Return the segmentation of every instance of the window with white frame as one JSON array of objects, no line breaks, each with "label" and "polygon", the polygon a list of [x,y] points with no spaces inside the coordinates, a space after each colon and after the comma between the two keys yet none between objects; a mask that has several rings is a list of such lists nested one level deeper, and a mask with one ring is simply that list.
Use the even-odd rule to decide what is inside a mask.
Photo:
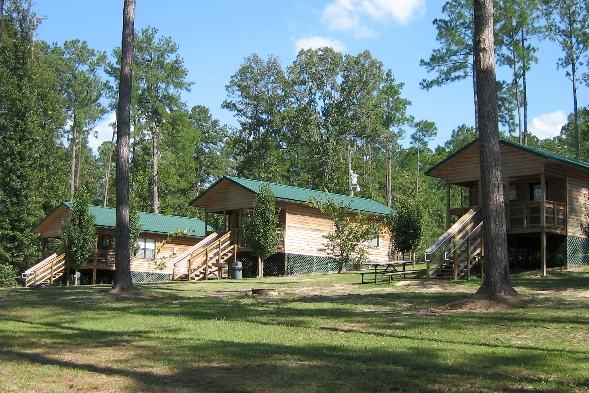
[{"label": "window with white frame", "polygon": [[151,238],[147,238],[139,237],[137,240],[137,251],[134,257],[141,259],[155,259],[155,239]]}]

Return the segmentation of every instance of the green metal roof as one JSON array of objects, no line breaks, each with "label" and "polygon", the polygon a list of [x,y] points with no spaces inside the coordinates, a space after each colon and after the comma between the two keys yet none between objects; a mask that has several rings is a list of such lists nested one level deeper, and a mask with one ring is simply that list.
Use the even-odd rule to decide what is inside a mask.
[{"label": "green metal roof", "polygon": [[[304,204],[308,204],[310,196],[320,200],[325,199],[325,192],[321,191],[261,181],[230,176],[225,176],[224,178],[258,195],[261,185],[265,183],[270,185],[272,191],[277,200]],[[391,211],[389,207],[370,199],[330,193],[329,196],[337,203],[349,208],[350,210],[379,215],[389,215]]]},{"label": "green metal roof", "polygon": [[[139,223],[142,232],[148,233],[165,234],[188,228],[188,232],[182,236],[205,238],[205,226],[204,222],[196,218],[184,217],[150,213],[143,212],[139,212]],[[112,208],[107,208],[99,206],[90,206],[90,211],[95,217],[94,225],[97,227],[110,228],[115,228],[116,220],[116,209]],[[66,207],[71,208],[71,202],[63,202]]]},{"label": "green metal roof", "polygon": [[[583,170],[589,170],[589,163],[562,156],[545,150],[533,147],[502,139],[500,139],[499,143],[543,158],[547,160],[574,167]],[[431,168],[424,173],[428,175],[433,171],[447,162],[451,160],[475,144],[479,142],[478,138],[465,146]]]}]

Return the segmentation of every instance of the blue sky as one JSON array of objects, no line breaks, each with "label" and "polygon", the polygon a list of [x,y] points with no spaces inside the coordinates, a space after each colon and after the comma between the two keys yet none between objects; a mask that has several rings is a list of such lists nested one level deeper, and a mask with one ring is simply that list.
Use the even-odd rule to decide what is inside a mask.
[{"label": "blue sky", "polygon": [[[237,125],[231,113],[220,107],[227,95],[225,87],[248,55],[255,53],[264,58],[271,54],[279,58],[284,68],[292,63],[301,48],[331,46],[342,53],[355,55],[365,50],[384,63],[385,69],[391,69],[397,81],[405,84],[401,94],[412,102],[408,112],[418,120],[434,121],[438,127],[438,136],[430,144],[434,147],[448,140],[452,130],[463,124],[474,125],[472,82],[467,80],[427,91],[421,89],[418,82],[431,76],[419,65],[420,59],[428,59],[433,49],[438,47],[433,19],[445,17],[441,12],[443,0],[167,0],[137,0],[135,29],[149,26],[157,28],[162,36],[168,36],[179,45],[179,52],[189,72],[188,80],[195,82],[190,92],[182,94],[189,107],[196,105],[206,105],[215,117],[225,124]],[[123,0],[37,0],[34,9],[43,20],[38,32],[38,39],[61,45],[65,40],[78,39],[88,42],[89,47],[111,53],[121,42]],[[537,137],[544,138],[556,135],[572,109],[572,87],[563,70],[557,70],[556,63],[561,54],[554,42],[540,42],[538,55],[540,62],[528,73],[529,128]],[[98,126],[99,138],[91,142],[94,148],[103,140],[110,140],[112,132],[107,126],[109,117]],[[587,87],[579,88],[579,106],[586,105]],[[506,71],[499,68],[498,75],[507,77]]]}]

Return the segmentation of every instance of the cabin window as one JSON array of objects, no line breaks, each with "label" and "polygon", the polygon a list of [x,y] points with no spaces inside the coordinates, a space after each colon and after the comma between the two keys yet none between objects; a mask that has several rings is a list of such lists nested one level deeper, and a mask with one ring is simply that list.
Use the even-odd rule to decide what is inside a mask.
[{"label": "cabin window", "polygon": [[517,201],[517,185],[515,184],[510,184],[508,189],[509,195],[508,193],[508,198],[509,202],[513,202]]},{"label": "cabin window", "polygon": [[[541,184],[539,183],[533,183],[531,184],[530,185],[530,200],[534,201],[538,201],[542,200],[542,193]],[[545,183],[546,196],[544,197],[549,200],[548,189],[548,183]]]},{"label": "cabin window", "polygon": [[141,259],[154,259],[155,255],[155,239],[151,238],[145,238],[139,237],[137,240],[137,251],[134,257]]},{"label": "cabin window", "polygon": [[373,247],[377,248],[379,247],[380,239],[379,235],[378,235],[370,241],[370,246]]},{"label": "cabin window", "polygon": [[109,250],[110,248],[111,241],[111,237],[109,236],[104,236],[102,237],[101,246],[101,250]]}]

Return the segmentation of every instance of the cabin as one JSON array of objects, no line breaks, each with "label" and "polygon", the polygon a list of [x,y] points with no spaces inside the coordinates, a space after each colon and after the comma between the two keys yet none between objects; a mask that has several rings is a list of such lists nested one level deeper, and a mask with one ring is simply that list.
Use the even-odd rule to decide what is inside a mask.
[{"label": "cabin", "polygon": [[[512,269],[524,268],[541,269],[543,276],[549,268],[569,269],[589,264],[589,241],[581,229],[581,224],[585,223],[589,205],[589,163],[567,158],[539,149],[500,139],[500,146],[504,192],[509,262]],[[452,269],[455,278],[461,275],[470,274],[470,268],[484,257],[481,230],[482,225],[479,208],[481,195],[480,184],[481,179],[479,141],[475,140],[426,172],[430,176],[445,180],[446,186],[446,213],[448,230],[426,252],[426,258],[432,266],[427,272],[432,276],[445,268]],[[451,204],[451,194],[460,193],[466,197],[455,205]]]},{"label": "cabin", "polygon": [[[137,251],[131,262],[131,274],[134,282],[169,280],[174,276],[174,260],[200,242],[205,238],[205,225],[203,221],[194,218],[139,212],[139,225],[141,229],[137,242]],[[94,225],[96,229],[97,239],[95,250],[86,264],[75,269],[82,284],[111,283],[114,276],[115,264],[113,241],[115,237],[116,209],[90,205],[90,211],[94,216]],[[64,273],[66,268],[63,254],[59,255],[46,251],[51,247],[52,239],[61,239],[62,222],[67,221],[72,203],[64,202],[34,228],[33,232],[41,235],[43,239],[44,260],[25,272],[23,279],[31,285],[48,280],[52,282]],[[168,241],[168,234],[182,230],[181,234]],[[32,279],[36,275],[38,279]]]},{"label": "cabin", "polygon": [[[257,272],[257,262],[249,249],[243,242],[242,235],[247,211],[252,208],[261,186],[265,182],[230,176],[224,176],[189,204],[203,209],[205,223],[209,224],[214,216],[220,230],[232,233],[233,241],[236,246],[236,260],[242,262],[244,276],[269,275],[291,275],[337,271],[337,263],[326,248],[324,235],[333,232],[334,222],[326,215],[309,205],[309,198],[313,197],[319,200],[325,198],[325,192],[274,183],[268,183],[276,199],[276,207],[279,212],[279,227],[275,229],[281,234],[281,240],[274,255],[267,259],[261,272]],[[351,214],[362,212],[378,220],[383,220],[390,215],[390,208],[370,199],[337,194],[329,194],[333,200],[349,208]],[[369,257],[374,262],[387,261],[391,237],[384,225],[383,230],[370,244]]]}]

